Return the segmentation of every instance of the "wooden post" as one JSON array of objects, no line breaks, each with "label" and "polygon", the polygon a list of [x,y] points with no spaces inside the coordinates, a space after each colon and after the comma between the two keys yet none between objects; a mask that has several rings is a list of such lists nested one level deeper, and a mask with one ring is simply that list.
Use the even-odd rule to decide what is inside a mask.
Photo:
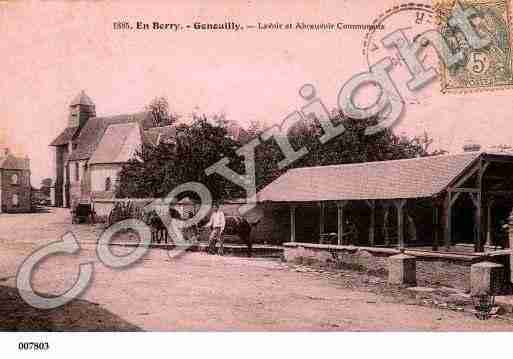
[{"label": "wooden post", "polygon": [[482,230],[482,195],[480,191],[478,194],[477,192],[477,197],[475,207],[475,241],[474,246],[475,252],[481,252],[481,244],[482,238],[481,234]]},{"label": "wooden post", "polygon": [[512,251],[510,255],[510,282],[513,283],[513,215],[513,211],[512,211],[509,216],[508,221],[509,227],[508,225],[507,234],[507,240],[509,244],[509,248],[512,249]]},{"label": "wooden post", "polygon": [[486,245],[488,246],[492,246],[493,241],[492,220],[492,209],[494,202],[493,198],[490,198],[487,202],[487,210],[486,231]]},{"label": "wooden post", "polygon": [[368,200],[365,202],[369,205],[371,212],[370,218],[369,235],[369,242],[370,246],[374,246],[375,242],[375,200]]},{"label": "wooden post", "polygon": [[319,240],[322,245],[322,237],[325,232],[325,205],[323,201],[319,202],[320,215],[319,222]]},{"label": "wooden post", "polygon": [[478,182],[478,188],[476,210],[476,229],[475,252],[484,252],[484,240],[486,236],[486,232],[485,228],[486,222],[486,214],[483,210],[483,203],[485,203],[485,199],[484,182],[483,180],[485,172],[490,163],[482,158],[479,163]]},{"label": "wooden post", "polygon": [[433,241],[432,250],[434,251],[438,251],[439,245],[439,212],[438,203],[434,200],[433,207]]},{"label": "wooden post", "polygon": [[290,208],[290,227],[291,225],[290,234],[290,240],[291,242],[295,242],[296,240],[296,218],[295,214],[296,208],[293,204]]},{"label": "wooden post", "polygon": [[448,190],[444,204],[443,217],[444,215],[444,244],[446,251],[450,251],[451,244],[452,228],[452,192]]},{"label": "wooden post", "polygon": [[404,214],[403,210],[405,203],[406,205],[406,200],[404,199],[394,200],[394,205],[396,206],[397,212],[398,239],[398,243],[399,249],[403,250],[405,245],[404,240]]},{"label": "wooden post", "polygon": [[481,208],[482,198],[480,191],[476,193],[469,193],[475,208],[474,215],[474,252],[481,252],[481,240],[482,218],[482,212]]},{"label": "wooden post", "polygon": [[345,201],[338,201],[337,204],[337,225],[338,223],[337,232],[337,239],[338,245],[342,245],[343,243],[344,223],[344,215],[343,211],[344,207],[347,202]]},{"label": "wooden post", "polygon": [[383,223],[383,227],[384,243],[387,248],[390,244],[390,238],[388,229],[387,224],[388,226],[389,206],[389,202],[384,202],[384,208]]}]

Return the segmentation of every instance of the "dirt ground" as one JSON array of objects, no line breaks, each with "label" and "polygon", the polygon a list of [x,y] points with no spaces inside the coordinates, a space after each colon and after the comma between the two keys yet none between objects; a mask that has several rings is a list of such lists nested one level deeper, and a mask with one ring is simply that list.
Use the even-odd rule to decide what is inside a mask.
[{"label": "dirt ground", "polygon": [[[368,278],[356,272],[344,271],[334,272],[314,271],[269,259],[209,256],[203,253],[191,253],[176,259],[170,259],[164,250],[152,249],[142,261],[122,270],[106,268],[96,257],[96,237],[101,231],[88,225],[70,225],[68,210],[52,209],[49,213],[0,215],[0,330],[93,330],[202,331],[206,330],[311,331],[443,331],[452,330],[475,331],[509,331],[513,329],[512,321],[496,319],[481,322],[471,314],[430,306],[420,306],[404,297],[380,289],[387,287],[380,278]],[[15,288],[15,277],[18,267],[31,252],[43,244],[57,240],[69,230],[79,239],[82,247],[78,255],[62,255],[51,257],[42,263],[32,279],[36,290],[49,295],[62,293],[75,282],[79,263],[94,262],[95,274],[91,285],[81,297],[62,307],[52,310],[37,310],[23,303]],[[128,248],[115,247],[117,252],[127,252]]]}]

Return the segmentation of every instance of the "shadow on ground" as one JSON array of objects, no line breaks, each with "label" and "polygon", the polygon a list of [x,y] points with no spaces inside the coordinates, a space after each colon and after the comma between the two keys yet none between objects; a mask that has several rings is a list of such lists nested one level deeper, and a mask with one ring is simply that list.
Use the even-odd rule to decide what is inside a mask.
[{"label": "shadow on ground", "polygon": [[38,205],[34,205],[32,208],[31,214],[32,213],[51,213],[51,209],[48,207]]},{"label": "shadow on ground", "polygon": [[124,320],[118,316],[104,309],[98,304],[84,300],[76,299],[61,307],[48,310],[43,310],[34,308],[26,303],[20,296],[16,288],[0,285],[0,331],[140,331],[140,328]]}]

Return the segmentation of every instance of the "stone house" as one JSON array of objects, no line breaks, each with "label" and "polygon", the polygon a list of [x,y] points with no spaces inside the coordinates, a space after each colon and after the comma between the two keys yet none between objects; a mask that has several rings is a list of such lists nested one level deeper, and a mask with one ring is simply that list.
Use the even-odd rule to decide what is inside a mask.
[{"label": "stone house", "polygon": [[16,157],[6,149],[4,155],[0,157],[0,213],[5,212],[11,213],[24,212],[29,212],[31,208],[30,160],[27,158]]},{"label": "stone house", "polygon": [[53,149],[54,180],[55,186],[53,202],[56,207],[69,207],[79,202],[88,202],[93,199],[114,197],[119,173],[124,165],[133,157],[138,149],[144,144],[158,145],[160,141],[174,142],[176,131],[174,126],[155,127],[151,112],[144,112],[104,117],[97,117],[95,105],[83,90],[71,103],[69,109],[69,115],[67,127],[54,139],[50,145]]}]

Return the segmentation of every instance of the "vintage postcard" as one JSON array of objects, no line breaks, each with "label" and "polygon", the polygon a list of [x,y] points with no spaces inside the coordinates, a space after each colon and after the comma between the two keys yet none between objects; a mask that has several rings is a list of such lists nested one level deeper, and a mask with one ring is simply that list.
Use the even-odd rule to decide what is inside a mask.
[{"label": "vintage postcard", "polygon": [[[365,332],[508,332],[513,330],[513,115],[512,0],[258,1],[55,1],[0,1],[0,67],[3,71],[0,93],[0,332],[30,332],[9,338],[13,357],[28,352],[55,354],[71,346],[43,332],[131,332],[122,345],[130,356],[147,347],[138,341],[142,332]],[[223,347],[255,345],[228,336]],[[475,356],[498,343],[491,342],[469,352]],[[277,351],[292,347],[307,356],[292,340]],[[190,350],[209,350],[210,346],[189,344]],[[83,353],[108,346],[88,344]],[[121,340],[106,333],[102,340]],[[317,345],[336,354],[336,347]],[[270,347],[261,343],[254,353]]]}]

